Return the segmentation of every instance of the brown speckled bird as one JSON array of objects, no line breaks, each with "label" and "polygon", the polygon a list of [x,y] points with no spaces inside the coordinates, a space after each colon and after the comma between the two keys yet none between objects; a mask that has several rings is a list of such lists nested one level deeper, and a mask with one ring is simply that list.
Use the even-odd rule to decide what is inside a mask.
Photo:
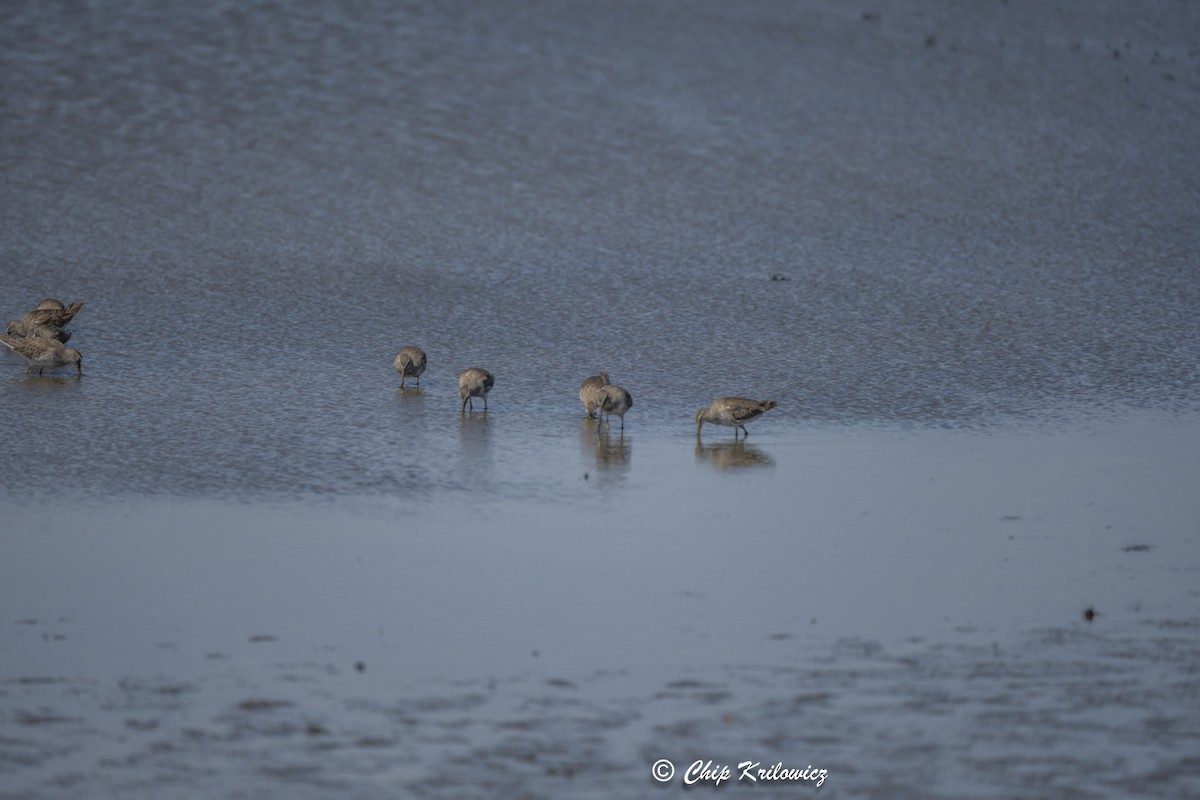
[{"label": "brown speckled bird", "polygon": [[53,369],[74,364],[78,374],[82,375],[82,356],[78,350],[66,347],[56,339],[39,337],[20,338],[11,336],[0,336],[0,342],[29,361],[24,373],[30,375],[35,368],[41,375],[45,369]]},{"label": "brown speckled bird", "polygon": [[718,424],[735,428],[735,441],[738,437],[738,428],[748,437],[745,423],[756,419],[768,410],[777,406],[774,401],[758,401],[741,397],[721,397],[706,408],[698,410],[695,415],[697,437],[699,437],[703,423]]},{"label": "brown speckled bird", "polygon": [[400,349],[394,359],[393,366],[401,376],[401,388],[403,388],[406,377],[415,377],[419,388],[421,375],[425,371],[427,361],[426,354],[421,348],[414,346],[405,346]]},{"label": "brown speckled bird", "polygon": [[[605,424],[607,431],[610,427],[611,415],[615,414],[620,418],[622,432],[624,425],[623,418],[625,413],[634,405],[630,392],[619,386],[608,384],[599,389],[600,398],[599,413]],[[597,430],[600,424],[598,419]]]},{"label": "brown speckled bird", "polygon": [[494,385],[494,376],[483,368],[471,367],[459,375],[459,395],[462,402],[462,412],[466,411],[468,402],[471,402],[471,409],[473,412],[473,398],[480,397],[484,400],[484,410],[487,411],[487,396]]},{"label": "brown speckled bird", "polygon": [[19,320],[9,321],[6,330],[7,335],[22,337],[35,335],[32,331],[43,326],[61,328],[73,319],[76,313],[84,307],[84,303],[74,303],[68,307],[63,307],[59,301],[48,298],[40,303],[38,308],[25,314]]},{"label": "brown speckled bird", "polygon": [[607,371],[602,371],[597,375],[586,378],[582,383],[579,390],[579,398],[585,409],[589,418],[594,418],[596,410],[599,406],[602,398],[601,388],[609,384],[609,375]]},{"label": "brown speckled bird", "polygon": [[26,328],[25,336],[28,338],[48,338],[55,339],[64,344],[70,340],[72,334],[71,332],[53,325],[35,325]]}]

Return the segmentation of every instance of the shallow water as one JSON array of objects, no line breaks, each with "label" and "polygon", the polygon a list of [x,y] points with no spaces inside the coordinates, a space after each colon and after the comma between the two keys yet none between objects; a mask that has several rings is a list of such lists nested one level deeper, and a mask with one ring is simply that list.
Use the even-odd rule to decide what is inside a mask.
[{"label": "shallow water", "polygon": [[[1196,459],[1200,434],[1200,158],[1200,21],[1193,3],[956,5],[929,2],[839,3],[374,4],[10,5],[0,10],[0,304],[12,320],[47,295],[88,302],[71,326],[85,375],[23,376],[19,357],[0,353],[0,450],[9,465],[0,492],[0,796],[92,796],[628,796],[653,792],[652,762],[750,758],[829,767],[823,795],[898,797],[1177,797],[1200,793],[1189,745],[1197,733]],[[603,368],[634,394],[624,433],[598,434],[575,398],[579,381]],[[742,444],[717,427],[695,440],[692,413],[723,393],[778,401]],[[487,414],[458,414],[456,373],[477,364],[497,375]],[[410,342],[430,353],[420,388],[400,391],[390,358]],[[812,785],[755,788],[792,797]]]},{"label": "shallow water", "polygon": [[651,792],[650,764],[674,759],[679,775],[697,758],[733,764],[746,759],[828,770],[825,795],[930,797],[1185,796],[1200,790],[1193,764],[1200,559],[1196,528],[1200,423],[1150,417],[1068,433],[814,432],[800,440],[765,433],[760,443],[621,440],[560,441],[543,462],[565,484],[551,497],[529,497],[503,486],[485,503],[469,492],[426,503],[377,497],[332,504],[249,504],[151,499],[46,510],[6,503],[6,556],[0,564],[6,624],[0,631],[6,788],[18,796],[155,796],[192,793],[308,796],[608,796]]}]

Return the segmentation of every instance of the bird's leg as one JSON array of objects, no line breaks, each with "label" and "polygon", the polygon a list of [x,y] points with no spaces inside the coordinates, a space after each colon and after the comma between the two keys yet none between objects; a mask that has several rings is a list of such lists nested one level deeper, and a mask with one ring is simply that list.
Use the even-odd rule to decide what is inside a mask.
[{"label": "bird's leg", "polygon": [[741,428],[744,434],[744,438],[748,437],[748,430],[744,427],[746,426],[742,425]]}]

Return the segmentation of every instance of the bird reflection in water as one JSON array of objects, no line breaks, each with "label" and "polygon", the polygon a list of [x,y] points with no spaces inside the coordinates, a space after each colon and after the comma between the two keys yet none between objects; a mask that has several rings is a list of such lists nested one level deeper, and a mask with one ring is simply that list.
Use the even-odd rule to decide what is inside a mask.
[{"label": "bird reflection in water", "polygon": [[481,413],[460,415],[458,430],[460,443],[458,469],[459,477],[471,485],[490,478],[492,466],[492,447],[489,416],[485,413]]},{"label": "bird reflection in water", "polygon": [[585,456],[593,456],[597,472],[624,472],[630,465],[632,453],[632,437],[618,432],[609,432],[602,429],[598,431],[594,424],[585,418],[580,423],[580,443],[581,453]]},{"label": "bird reflection in water", "polygon": [[697,439],[695,454],[697,462],[704,462],[717,469],[721,470],[757,467],[774,467],[775,459],[756,445],[746,444],[743,440],[706,444]]},{"label": "bird reflection in water", "polygon": [[598,435],[596,447],[596,460],[597,466],[602,468],[627,467],[631,459],[632,445],[631,438],[627,438],[622,434],[612,435],[606,431]]},{"label": "bird reflection in water", "polygon": [[490,423],[489,416],[484,413],[480,413],[474,416],[460,416],[459,423],[459,433],[460,443],[464,450],[479,450],[490,447]]},{"label": "bird reflection in water", "polygon": [[11,378],[15,382],[19,382],[30,388],[40,390],[54,390],[67,385],[76,385],[82,383],[82,376],[78,374],[69,375],[42,375],[32,374]]},{"label": "bird reflection in water", "polygon": [[395,396],[400,403],[405,403],[404,408],[411,412],[419,410],[423,413],[425,406],[425,395],[424,391],[420,386],[410,386],[398,387],[395,392]]}]

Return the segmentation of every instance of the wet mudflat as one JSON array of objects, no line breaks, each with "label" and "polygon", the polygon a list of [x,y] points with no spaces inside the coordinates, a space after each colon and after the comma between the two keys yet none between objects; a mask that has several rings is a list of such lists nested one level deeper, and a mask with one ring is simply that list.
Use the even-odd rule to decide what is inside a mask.
[{"label": "wet mudflat", "polygon": [[[647,436],[605,441],[590,428],[543,459],[544,496],[496,498],[484,504],[365,499],[355,506],[154,501],[62,509],[49,518],[39,509],[7,504],[3,627],[6,787],[17,795],[70,796],[84,786],[104,796],[150,796],[173,792],[372,796],[591,796],[652,791],[651,764],[664,757],[677,764],[676,785],[694,760],[826,768],[822,794],[926,796],[1179,796],[1196,790],[1188,732],[1195,729],[1197,629],[1196,453],[1200,430],[1151,417],[1066,432],[812,431],[803,438],[763,433],[748,444]],[[805,781],[766,790],[781,797],[814,788]],[[603,455],[620,444],[624,459]]]}]

